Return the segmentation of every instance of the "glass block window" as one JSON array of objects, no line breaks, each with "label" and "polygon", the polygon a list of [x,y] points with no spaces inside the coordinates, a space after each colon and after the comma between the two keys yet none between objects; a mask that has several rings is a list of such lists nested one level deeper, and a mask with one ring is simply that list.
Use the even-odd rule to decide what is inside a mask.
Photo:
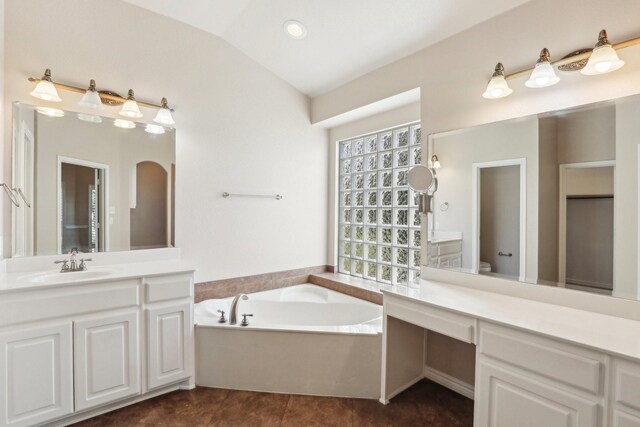
[{"label": "glass block window", "polygon": [[389,284],[401,284],[418,279],[420,272],[420,225],[421,217],[418,211],[418,197],[408,186],[407,174],[410,167],[421,163],[421,126],[418,123],[338,142],[339,155],[338,232],[338,259],[340,272]]}]

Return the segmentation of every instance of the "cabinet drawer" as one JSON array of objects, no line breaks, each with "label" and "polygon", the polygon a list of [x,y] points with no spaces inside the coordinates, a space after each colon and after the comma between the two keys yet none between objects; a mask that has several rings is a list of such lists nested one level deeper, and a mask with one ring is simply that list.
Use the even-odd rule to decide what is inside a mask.
[{"label": "cabinet drawer", "polygon": [[475,319],[445,310],[406,301],[390,300],[389,296],[385,295],[384,307],[386,315],[408,322],[439,333],[468,343],[475,343]]},{"label": "cabinet drawer", "polygon": [[563,343],[538,336],[492,325],[483,322],[480,326],[479,348],[481,353],[491,357],[548,378],[594,394],[600,394],[602,386],[603,355]]},{"label": "cabinet drawer", "polygon": [[146,302],[150,303],[176,299],[193,297],[193,287],[190,275],[178,275],[180,276],[158,277],[145,278],[144,280],[146,291]]},{"label": "cabinet drawer", "polygon": [[621,360],[616,360],[614,364],[614,384],[613,388],[615,403],[640,411],[640,364],[637,364]]}]

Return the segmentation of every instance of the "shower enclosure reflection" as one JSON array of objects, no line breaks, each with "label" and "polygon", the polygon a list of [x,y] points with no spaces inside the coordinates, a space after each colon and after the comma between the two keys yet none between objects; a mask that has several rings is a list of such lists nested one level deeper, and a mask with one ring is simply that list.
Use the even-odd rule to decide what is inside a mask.
[{"label": "shower enclosure reflection", "polygon": [[49,117],[32,106],[15,102],[13,109],[13,187],[21,204],[13,207],[12,224],[12,256],[48,255],[66,253],[75,247],[84,252],[100,252],[168,247],[174,245],[175,131],[166,127],[163,134],[149,134],[140,123],[133,129],[124,129],[114,126],[112,118],[100,117],[91,121],[79,120],[79,114],[66,111],[63,117]]}]

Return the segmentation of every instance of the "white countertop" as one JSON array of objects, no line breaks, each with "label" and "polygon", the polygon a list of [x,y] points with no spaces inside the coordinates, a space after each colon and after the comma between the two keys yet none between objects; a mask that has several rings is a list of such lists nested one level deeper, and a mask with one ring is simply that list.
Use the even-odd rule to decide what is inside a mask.
[{"label": "white countertop", "polygon": [[386,287],[381,289],[385,296],[394,296],[411,301],[449,310],[476,318],[536,333],[616,355],[640,360],[640,322],[633,320],[557,305],[454,285],[426,280],[421,280],[420,285]]},{"label": "white countertop", "polygon": [[[179,260],[165,260],[161,261],[139,262],[94,266],[88,266],[88,273],[94,272],[104,274],[99,276],[92,276],[83,277],[83,272],[76,272],[61,273],[59,268],[42,271],[0,273],[0,294],[11,292],[80,285],[90,283],[110,282],[119,280],[170,274],[191,273],[195,271],[194,267]],[[48,276],[48,281],[39,283],[36,278],[44,275]]]}]

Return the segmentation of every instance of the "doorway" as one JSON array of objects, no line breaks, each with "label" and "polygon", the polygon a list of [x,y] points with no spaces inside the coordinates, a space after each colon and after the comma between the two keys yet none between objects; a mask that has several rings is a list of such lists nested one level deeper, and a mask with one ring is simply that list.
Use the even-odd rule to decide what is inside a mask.
[{"label": "doorway", "polygon": [[58,157],[58,222],[59,226],[58,239],[58,253],[67,253],[76,248],[81,252],[87,253],[104,251],[106,246],[105,231],[103,224],[105,200],[105,186],[108,166],[72,158]]},{"label": "doorway", "polygon": [[472,268],[474,273],[513,278],[521,281],[525,281],[526,259],[526,159],[510,159],[499,161],[473,164],[472,225]]},{"label": "doorway", "polygon": [[145,249],[166,247],[171,246],[172,226],[168,221],[170,210],[168,188],[168,174],[164,167],[157,163],[149,161],[145,161],[136,164],[136,207],[130,209],[130,235],[131,249]]},{"label": "doorway", "polygon": [[560,165],[559,212],[559,286],[599,293],[611,294],[613,286],[614,234],[614,161],[600,161],[583,163]]}]

